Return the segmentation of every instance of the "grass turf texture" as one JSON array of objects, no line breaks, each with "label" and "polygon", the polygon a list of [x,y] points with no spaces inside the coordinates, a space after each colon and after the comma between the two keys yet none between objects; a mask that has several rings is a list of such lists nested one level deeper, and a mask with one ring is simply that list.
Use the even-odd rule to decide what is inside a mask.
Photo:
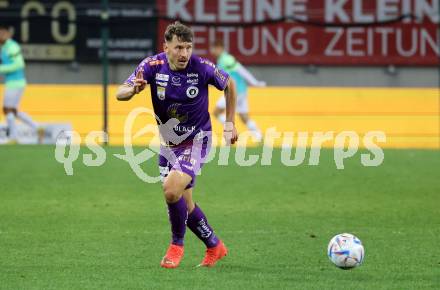
[{"label": "grass turf texture", "polygon": [[[175,270],[161,269],[159,264],[170,239],[166,210],[159,184],[146,184],[137,179],[126,163],[113,157],[109,153],[123,153],[123,148],[108,148],[107,161],[103,167],[85,167],[79,158],[74,164],[74,176],[66,176],[62,167],[54,158],[54,146],[1,146],[0,151],[0,289],[208,289],[254,289],[258,288],[291,289],[438,289],[440,282],[440,177],[440,151],[386,150],[384,163],[379,167],[367,168],[360,165],[360,154],[345,162],[346,170],[336,170],[331,150],[322,150],[320,166],[285,167],[280,162],[279,151],[274,150],[273,166],[240,167],[236,165],[220,166],[213,162],[205,166],[197,181],[195,198],[206,213],[210,222],[229,248],[230,254],[213,269],[193,268],[203,259],[204,247],[191,232],[187,232],[185,254],[181,267]],[[362,267],[345,272],[333,266],[326,256],[327,244],[333,234],[348,232],[358,235],[366,247],[366,258]],[[151,174],[157,171],[154,161],[150,160],[147,168]],[[262,151],[256,147],[253,152]]]}]

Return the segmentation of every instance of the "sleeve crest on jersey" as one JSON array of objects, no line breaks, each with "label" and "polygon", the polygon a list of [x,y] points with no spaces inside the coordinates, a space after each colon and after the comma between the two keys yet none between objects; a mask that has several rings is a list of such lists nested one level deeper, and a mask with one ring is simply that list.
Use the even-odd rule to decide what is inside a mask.
[{"label": "sleeve crest on jersey", "polygon": [[214,72],[215,76],[216,77],[220,79],[222,81],[220,82],[225,82],[226,78],[226,76],[221,73],[218,68],[215,68]]}]

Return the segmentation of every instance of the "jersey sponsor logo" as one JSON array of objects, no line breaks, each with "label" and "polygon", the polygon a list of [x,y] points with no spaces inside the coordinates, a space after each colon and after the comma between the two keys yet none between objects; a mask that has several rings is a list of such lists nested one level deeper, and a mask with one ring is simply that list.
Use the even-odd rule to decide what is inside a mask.
[{"label": "jersey sponsor logo", "polygon": [[190,127],[186,126],[185,126],[178,125],[174,126],[174,131],[180,132],[181,133],[185,133],[192,132],[196,129],[195,126],[188,126]]},{"label": "jersey sponsor logo", "polygon": [[198,78],[198,73],[187,73],[187,77],[193,77]]},{"label": "jersey sponsor logo", "polygon": [[187,88],[186,93],[187,97],[192,98],[198,97],[197,96],[199,92],[199,89],[198,88],[194,86],[191,86]]},{"label": "jersey sponsor logo", "polygon": [[181,85],[180,81],[180,77],[173,76],[172,79],[172,85],[179,86]]},{"label": "jersey sponsor logo", "polygon": [[167,82],[164,82],[156,81],[156,84],[160,86],[165,87],[167,86]]},{"label": "jersey sponsor logo", "polygon": [[187,79],[187,83],[194,85],[197,85],[199,81],[198,79]]},{"label": "jersey sponsor logo", "polygon": [[156,73],[156,80],[163,81],[167,82],[169,79],[169,75],[166,74]]},{"label": "jersey sponsor logo", "polygon": [[165,87],[162,87],[158,86],[157,89],[157,96],[159,99],[160,100],[164,100],[165,98]]}]

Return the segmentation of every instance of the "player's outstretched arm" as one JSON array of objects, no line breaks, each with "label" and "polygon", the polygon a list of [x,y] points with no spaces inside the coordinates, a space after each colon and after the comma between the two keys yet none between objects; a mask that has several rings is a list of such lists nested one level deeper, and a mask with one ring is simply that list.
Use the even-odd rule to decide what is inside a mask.
[{"label": "player's outstretched arm", "polygon": [[224,91],[225,92],[226,108],[226,120],[224,130],[224,136],[227,144],[233,144],[238,140],[238,135],[235,126],[235,119],[236,97],[236,90],[234,81],[229,77],[228,83]]},{"label": "player's outstretched arm", "polygon": [[135,87],[127,84],[124,84],[120,86],[119,85],[118,90],[116,96],[117,100],[122,101],[127,101],[131,99],[136,93]]},{"label": "player's outstretched arm", "polygon": [[248,70],[241,65],[240,64],[237,68],[237,71],[251,86],[262,87],[266,86],[266,82],[257,80]]}]

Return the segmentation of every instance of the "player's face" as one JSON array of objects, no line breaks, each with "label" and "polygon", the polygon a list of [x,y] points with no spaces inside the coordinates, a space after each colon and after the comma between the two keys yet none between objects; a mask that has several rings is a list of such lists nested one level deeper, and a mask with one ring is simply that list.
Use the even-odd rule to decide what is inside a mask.
[{"label": "player's face", "polygon": [[165,42],[164,47],[164,51],[166,52],[169,64],[172,70],[181,70],[185,69],[192,54],[192,49],[193,47],[192,42],[186,42],[180,41],[175,34],[170,42]]},{"label": "player's face", "polygon": [[210,49],[211,54],[216,58],[218,58],[221,54],[223,52],[223,48],[220,46],[212,46]]},{"label": "player's face", "polygon": [[9,31],[6,29],[0,29],[0,43],[2,43],[6,42],[6,41],[9,37]]}]

